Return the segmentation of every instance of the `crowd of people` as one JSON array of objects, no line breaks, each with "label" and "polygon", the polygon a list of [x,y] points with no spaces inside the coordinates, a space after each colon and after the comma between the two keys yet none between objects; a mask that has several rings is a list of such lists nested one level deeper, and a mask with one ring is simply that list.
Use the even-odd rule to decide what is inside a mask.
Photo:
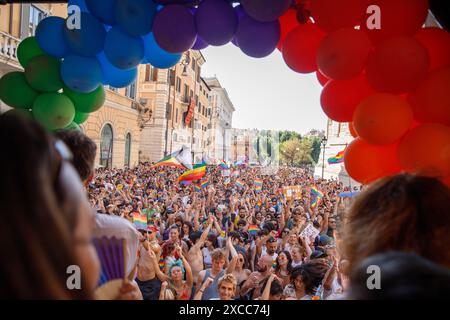
[{"label": "crowd of people", "polygon": [[[196,188],[196,184],[180,184],[177,180],[184,170],[178,168],[157,166],[152,163],[142,163],[133,168],[94,168],[96,145],[78,130],[61,131],[51,135],[33,121],[13,114],[0,115],[1,150],[0,167],[2,180],[0,210],[4,223],[0,224],[1,250],[1,297],[58,299],[95,299],[102,267],[92,239],[107,235],[126,239],[126,276],[114,299],[175,300],[297,300],[396,298],[412,297],[449,296],[450,262],[450,190],[437,179],[406,174],[385,178],[361,189],[358,195],[349,198],[342,195],[352,191],[337,180],[316,179],[303,168],[280,167],[275,174],[265,175],[259,166],[243,165],[226,170],[216,165],[208,165],[203,180],[208,183]],[[367,265],[376,264],[389,275],[380,291],[367,288]],[[67,269],[71,265],[80,266],[83,276],[81,290],[71,290],[66,287]],[[302,191],[294,195],[285,192],[288,186],[299,186]],[[136,224],[136,217],[146,217],[146,226]],[[254,180],[262,181],[262,188],[255,188]],[[311,189],[320,191],[319,199]]]}]

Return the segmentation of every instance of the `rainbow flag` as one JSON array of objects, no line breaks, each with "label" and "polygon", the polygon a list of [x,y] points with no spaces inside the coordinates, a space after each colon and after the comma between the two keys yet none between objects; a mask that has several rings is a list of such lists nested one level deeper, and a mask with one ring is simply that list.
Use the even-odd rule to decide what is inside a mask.
[{"label": "rainbow flag", "polygon": [[262,190],[263,180],[259,179],[255,179],[254,181],[255,191],[257,192],[261,192]]},{"label": "rainbow flag", "polygon": [[189,181],[200,180],[206,173],[206,166],[205,162],[200,164],[194,165],[193,169],[185,172],[179,177],[177,181],[180,183],[185,181]]},{"label": "rainbow flag", "polygon": [[260,209],[262,204],[262,203],[259,199],[255,206],[256,209]]},{"label": "rainbow flag", "polygon": [[244,182],[240,181],[241,180],[236,180],[235,185],[239,188],[244,188]]},{"label": "rainbow flag", "polygon": [[183,169],[187,169],[186,168],[190,169],[192,168],[191,164],[187,163],[186,158],[186,150],[183,148],[179,150],[168,155],[150,167],[150,169],[163,166],[175,167]]},{"label": "rainbow flag", "polygon": [[335,156],[328,159],[328,164],[338,164],[344,162],[344,156],[345,150],[338,152]]},{"label": "rainbow flag", "polygon": [[230,178],[228,176],[228,178],[224,180],[223,184],[226,186],[227,185],[231,182]]},{"label": "rainbow flag", "polygon": [[257,234],[259,230],[258,226],[256,225],[250,225],[248,228],[248,233],[251,235],[257,235]]},{"label": "rainbow flag", "polygon": [[144,231],[147,227],[147,215],[143,214],[142,216],[139,212],[134,212],[133,215],[133,223],[138,230],[140,229],[144,229]]},{"label": "rainbow flag", "polygon": [[164,257],[161,255],[158,263],[160,270],[163,271],[165,266],[165,264]]},{"label": "rainbow flag", "polygon": [[203,189],[207,188],[209,184],[209,180],[207,179],[203,179],[201,182],[201,188]]},{"label": "rainbow flag", "polygon": [[313,186],[312,188],[311,186],[311,207],[313,208],[317,206],[323,198],[323,194],[317,187]]},{"label": "rainbow flag", "polygon": [[197,185],[199,184],[194,184],[194,191],[199,192],[202,190],[201,186]]},{"label": "rainbow flag", "polygon": [[227,170],[231,168],[230,167],[224,160],[221,160],[219,164],[219,168],[223,170]]}]

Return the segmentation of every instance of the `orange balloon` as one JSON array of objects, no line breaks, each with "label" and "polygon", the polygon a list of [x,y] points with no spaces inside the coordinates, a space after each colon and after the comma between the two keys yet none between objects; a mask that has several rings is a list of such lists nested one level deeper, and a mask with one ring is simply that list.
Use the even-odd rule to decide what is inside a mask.
[{"label": "orange balloon", "polygon": [[379,7],[379,20],[381,24],[379,29],[375,28],[371,30],[368,29],[368,23],[372,22],[372,17],[376,17],[372,11],[366,15],[361,22],[361,29],[365,31],[369,36],[374,44],[378,43],[389,38],[400,36],[412,36],[422,27],[428,14],[428,0],[371,0],[369,5],[375,5]]},{"label": "orange balloon", "polygon": [[354,128],[353,122],[349,122],[348,125],[350,133],[353,136],[351,137],[357,138],[358,136],[358,135],[355,129]]},{"label": "orange balloon", "polygon": [[423,123],[439,123],[450,126],[450,67],[446,67],[435,71],[431,73],[415,92],[412,93],[408,98],[413,110],[415,119]]},{"label": "orange balloon", "polygon": [[441,29],[436,27],[422,28],[415,36],[415,37],[420,43],[426,47],[430,57],[430,69],[433,70],[443,67],[450,66],[450,33],[443,29]]},{"label": "orange balloon", "polygon": [[375,146],[368,143],[360,138],[355,138],[347,148],[344,157],[344,162],[346,170],[353,179],[363,184],[367,184],[383,177],[399,173],[401,169],[397,156],[397,144],[393,144],[384,146]]},{"label": "orange balloon", "polygon": [[352,27],[358,25],[363,18],[369,1],[365,0],[312,0],[310,8],[313,19],[322,30],[329,32],[345,27]]},{"label": "orange balloon", "polygon": [[322,41],[317,53],[317,64],[320,72],[329,78],[336,80],[341,80],[350,79],[356,76],[362,72],[366,64],[369,53],[371,49],[371,43],[365,32],[351,28],[341,28],[327,35]]},{"label": "orange balloon", "polygon": [[416,88],[425,77],[429,68],[429,57],[426,48],[413,37],[398,37],[387,40],[376,47],[374,51],[369,56],[366,71],[367,79],[376,91],[397,94],[408,92]]},{"label": "orange balloon", "polygon": [[287,65],[293,70],[300,73],[311,73],[317,71],[317,61],[316,63],[317,50],[321,41],[324,37],[325,33],[319,29],[316,25],[312,23],[301,25],[299,25],[288,34],[283,44],[282,51],[283,58]]},{"label": "orange balloon", "polygon": [[407,172],[416,173],[436,177],[444,177],[450,175],[450,127],[439,124],[423,124],[413,129],[406,134],[399,143],[398,154],[399,159],[402,166]]},{"label": "orange balloon", "polygon": [[332,80],[327,83],[323,89],[321,95],[321,106],[326,115],[332,120],[340,122],[352,122],[354,111],[360,102],[369,96],[375,93],[368,83],[366,79],[363,75],[361,75],[351,80]]},{"label": "orange balloon", "polygon": [[413,114],[410,106],[407,101],[398,96],[390,94],[383,94],[379,93],[371,96],[362,101],[356,109],[353,115],[353,124],[358,136],[370,143],[376,145],[384,145],[391,144],[397,141],[407,132],[411,125],[413,120]]}]

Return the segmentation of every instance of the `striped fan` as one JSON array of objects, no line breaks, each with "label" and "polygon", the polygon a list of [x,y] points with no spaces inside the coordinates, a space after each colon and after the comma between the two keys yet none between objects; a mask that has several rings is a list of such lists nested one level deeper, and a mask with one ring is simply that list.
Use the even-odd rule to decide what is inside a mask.
[{"label": "striped fan", "polygon": [[101,267],[101,274],[98,286],[100,286],[110,281],[118,279],[125,279],[126,275],[126,258],[125,254],[126,246],[126,239],[119,239],[115,237],[109,238],[103,237],[101,238],[94,238],[93,241],[95,247],[100,261]]}]

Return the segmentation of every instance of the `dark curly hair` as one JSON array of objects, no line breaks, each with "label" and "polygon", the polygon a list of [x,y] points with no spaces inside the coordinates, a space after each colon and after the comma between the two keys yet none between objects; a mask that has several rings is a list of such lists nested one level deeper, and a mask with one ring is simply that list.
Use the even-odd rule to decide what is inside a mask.
[{"label": "dark curly hair", "polygon": [[292,269],[291,276],[291,283],[295,286],[295,280],[300,277],[300,278],[303,283],[306,294],[311,295],[315,294],[317,287],[321,284],[326,273],[328,269],[326,265],[325,265],[319,261],[315,261],[313,260],[296,267]]}]

